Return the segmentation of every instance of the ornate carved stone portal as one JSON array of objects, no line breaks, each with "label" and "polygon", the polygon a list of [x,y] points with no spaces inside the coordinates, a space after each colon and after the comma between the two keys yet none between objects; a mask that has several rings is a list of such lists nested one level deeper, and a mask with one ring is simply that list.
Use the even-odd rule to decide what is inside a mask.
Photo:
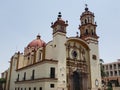
[{"label": "ornate carved stone portal", "polygon": [[67,60],[67,84],[68,90],[88,90],[88,89],[90,85],[90,81],[89,68],[89,50],[87,50],[87,48],[80,44],[82,43],[79,42],[69,41],[67,45],[67,55],[68,53],[67,57],[68,55]]}]

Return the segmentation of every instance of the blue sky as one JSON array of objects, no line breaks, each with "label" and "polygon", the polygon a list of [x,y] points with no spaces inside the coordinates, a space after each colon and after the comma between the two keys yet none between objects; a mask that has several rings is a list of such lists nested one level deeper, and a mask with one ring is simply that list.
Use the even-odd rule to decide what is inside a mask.
[{"label": "blue sky", "polygon": [[67,29],[67,36],[75,36],[78,30],[79,32],[78,27],[80,23],[80,16],[83,11],[84,11],[85,5],[87,2],[90,11],[94,12],[96,21],[98,26],[97,29],[97,33],[100,38],[99,39],[99,48],[100,58],[102,58],[105,62],[106,63],[115,61],[120,58],[120,6],[119,4],[120,2],[119,0],[112,1],[114,0],[0,0],[0,42],[1,40],[0,47],[0,73],[7,69],[9,66],[9,62],[11,57],[15,52],[19,51],[23,52],[25,47],[29,44],[28,43],[35,39],[38,32],[41,36],[41,37],[46,43],[52,39],[52,35],[51,22],[53,22],[57,19],[58,12],[62,12],[62,17],[64,20],[68,20],[69,25]]}]

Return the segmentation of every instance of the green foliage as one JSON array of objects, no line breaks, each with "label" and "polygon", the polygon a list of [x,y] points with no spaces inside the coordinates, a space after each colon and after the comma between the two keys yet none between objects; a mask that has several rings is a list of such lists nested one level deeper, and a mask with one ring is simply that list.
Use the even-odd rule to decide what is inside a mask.
[{"label": "green foliage", "polygon": [[103,68],[102,67],[101,65],[101,76],[102,78],[108,75],[105,74],[107,73],[105,73]]},{"label": "green foliage", "polygon": [[112,87],[108,87],[108,89],[106,90],[113,90]]},{"label": "green foliage", "polygon": [[100,59],[100,63],[104,63],[103,59]]},{"label": "green foliage", "polygon": [[100,59],[100,63],[101,75],[102,79],[103,78],[107,76],[105,72],[104,73],[103,63],[104,63],[103,59]]},{"label": "green foliage", "polygon": [[6,79],[2,78],[0,78],[0,82],[1,84],[6,83]]}]

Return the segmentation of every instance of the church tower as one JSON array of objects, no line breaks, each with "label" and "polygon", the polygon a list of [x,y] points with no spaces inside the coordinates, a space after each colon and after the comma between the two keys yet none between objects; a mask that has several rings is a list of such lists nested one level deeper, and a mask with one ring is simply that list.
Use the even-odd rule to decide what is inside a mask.
[{"label": "church tower", "polygon": [[94,13],[90,12],[87,6],[87,4],[84,12],[83,12],[80,18],[81,24],[79,27],[80,31],[80,38],[84,40],[89,43],[91,42],[96,43],[98,42],[98,37],[96,33],[96,28],[97,26],[95,21],[94,20],[94,16],[95,18]]},{"label": "church tower", "polygon": [[53,49],[53,53],[52,51],[53,55],[53,60],[58,60],[57,76],[58,78],[58,86],[57,90],[67,90],[66,85],[66,45],[65,47],[66,39],[66,27],[68,26],[67,22],[68,24],[68,21],[65,22],[61,17],[62,17],[61,12],[59,12],[57,20],[53,23],[50,24],[52,24],[51,26],[53,29],[53,43],[52,45]]},{"label": "church tower", "polygon": [[85,41],[86,41],[90,49],[90,69],[91,75],[90,73],[91,79],[91,90],[99,90],[97,89],[101,87],[101,76],[100,69],[99,54],[98,39],[99,37],[97,36],[96,29],[97,26],[95,21],[94,20],[94,13],[93,13],[90,11],[89,10],[86,4],[85,10],[80,17],[80,19],[81,25],[79,26],[80,34],[80,38]]}]

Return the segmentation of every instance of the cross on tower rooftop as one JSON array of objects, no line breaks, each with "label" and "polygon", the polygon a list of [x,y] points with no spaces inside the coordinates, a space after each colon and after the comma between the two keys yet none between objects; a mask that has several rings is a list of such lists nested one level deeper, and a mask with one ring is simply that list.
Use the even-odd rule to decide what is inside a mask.
[{"label": "cross on tower rooftop", "polygon": [[88,6],[89,5],[85,4],[86,8],[85,6],[85,11],[88,11]]}]

